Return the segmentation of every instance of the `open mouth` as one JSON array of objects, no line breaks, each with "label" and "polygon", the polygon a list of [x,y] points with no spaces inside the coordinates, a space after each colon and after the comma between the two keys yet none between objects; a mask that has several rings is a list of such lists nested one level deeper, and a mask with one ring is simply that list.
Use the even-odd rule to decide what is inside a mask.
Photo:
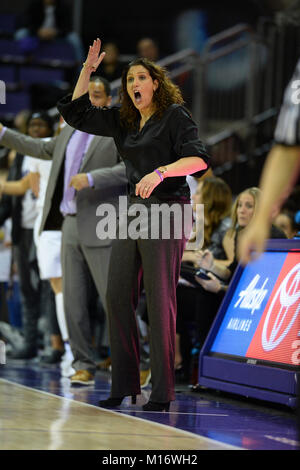
[{"label": "open mouth", "polygon": [[139,91],[135,91],[134,94],[134,96],[136,103],[140,103],[141,99],[141,93]]}]

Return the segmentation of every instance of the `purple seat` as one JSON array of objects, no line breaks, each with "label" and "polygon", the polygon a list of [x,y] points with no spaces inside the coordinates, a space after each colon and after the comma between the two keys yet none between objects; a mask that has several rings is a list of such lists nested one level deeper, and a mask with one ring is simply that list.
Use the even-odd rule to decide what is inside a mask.
[{"label": "purple seat", "polygon": [[55,64],[59,65],[70,66],[75,63],[75,57],[74,50],[71,44],[64,40],[57,40],[53,42],[41,42],[33,54],[33,60],[38,63],[47,63],[55,65]]},{"label": "purple seat", "polygon": [[24,57],[20,49],[18,42],[12,39],[7,39],[1,38],[0,41],[0,58],[4,60],[11,57],[14,58],[23,59],[24,61]]},{"label": "purple seat", "polygon": [[0,34],[9,34],[13,35],[15,31],[16,16],[13,14],[6,13],[8,14],[1,13],[0,16]]},{"label": "purple seat", "polygon": [[0,118],[11,119],[20,111],[26,109],[31,109],[31,102],[30,93],[23,91],[17,92],[6,92],[6,104],[0,104]]},{"label": "purple seat", "polygon": [[6,85],[15,84],[17,83],[16,65],[12,65],[0,64],[0,80],[4,81]]},{"label": "purple seat", "polygon": [[51,83],[55,82],[64,81],[64,70],[44,67],[32,66],[22,66],[19,71],[19,81],[23,84],[28,85],[36,83]]}]

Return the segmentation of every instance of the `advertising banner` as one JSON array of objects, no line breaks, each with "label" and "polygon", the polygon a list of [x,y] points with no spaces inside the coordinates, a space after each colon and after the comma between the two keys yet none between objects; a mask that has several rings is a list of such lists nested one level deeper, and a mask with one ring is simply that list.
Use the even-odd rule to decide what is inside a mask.
[{"label": "advertising banner", "polygon": [[300,363],[300,251],[280,252],[265,252],[265,253],[256,261],[247,266],[240,277],[218,332],[210,349],[210,353],[217,353],[244,358],[247,362],[266,361],[297,367]]}]

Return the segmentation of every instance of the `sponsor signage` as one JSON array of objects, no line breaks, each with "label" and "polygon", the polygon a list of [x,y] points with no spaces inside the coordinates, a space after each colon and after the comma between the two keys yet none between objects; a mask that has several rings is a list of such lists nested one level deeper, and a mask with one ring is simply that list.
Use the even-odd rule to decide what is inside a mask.
[{"label": "sponsor signage", "polygon": [[254,364],[260,361],[279,364],[289,367],[299,366],[300,361],[300,251],[280,252],[267,251],[256,261],[248,265],[237,282],[235,289],[227,308],[221,324],[210,348],[210,354],[227,355]]}]

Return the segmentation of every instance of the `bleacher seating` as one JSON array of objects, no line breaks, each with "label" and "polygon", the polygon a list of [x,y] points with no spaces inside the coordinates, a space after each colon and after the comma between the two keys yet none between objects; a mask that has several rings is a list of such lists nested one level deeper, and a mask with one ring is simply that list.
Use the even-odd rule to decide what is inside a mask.
[{"label": "bleacher seating", "polygon": [[33,53],[32,60],[35,64],[39,64],[48,65],[54,67],[60,67],[64,68],[73,67],[76,65],[76,61],[73,48],[68,42],[62,40],[58,40],[54,43],[50,42],[41,42],[38,47]]},{"label": "bleacher seating", "polygon": [[[14,15],[0,14],[0,80],[5,83],[6,93],[6,104],[0,104],[0,120],[8,121],[12,120],[15,114],[23,109],[31,109],[33,105],[39,107],[39,96],[33,96],[40,85],[43,90],[48,84],[50,88],[49,96],[56,96],[54,89],[57,87],[66,90],[73,70],[77,64],[72,46],[67,42],[60,39],[54,42],[37,42],[37,46],[26,52],[21,42],[14,40],[15,24],[15,19]],[[46,102],[41,95],[41,105]]]},{"label": "bleacher seating", "polygon": [[17,41],[16,41],[12,38],[0,38],[0,62],[3,63],[24,63],[28,60],[27,59],[22,52]]},{"label": "bleacher seating", "polygon": [[12,37],[14,33],[15,29],[16,21],[16,16],[13,14],[6,13],[8,14],[1,13],[3,14],[0,14],[0,37]]},{"label": "bleacher seating", "polygon": [[17,113],[22,110],[31,109],[31,99],[29,91],[25,91],[19,90],[21,91],[6,91],[6,104],[0,104],[0,119],[4,119],[7,121],[12,121]]},{"label": "bleacher seating", "polygon": [[21,67],[19,71],[19,79],[20,83],[24,86],[29,85],[36,83],[51,83],[55,82],[64,81],[64,69],[53,69],[49,67],[29,66]]},{"label": "bleacher seating", "polygon": [[5,82],[5,84],[9,87],[15,86],[18,80],[17,75],[17,67],[13,64],[0,64],[0,76],[1,80]]}]

